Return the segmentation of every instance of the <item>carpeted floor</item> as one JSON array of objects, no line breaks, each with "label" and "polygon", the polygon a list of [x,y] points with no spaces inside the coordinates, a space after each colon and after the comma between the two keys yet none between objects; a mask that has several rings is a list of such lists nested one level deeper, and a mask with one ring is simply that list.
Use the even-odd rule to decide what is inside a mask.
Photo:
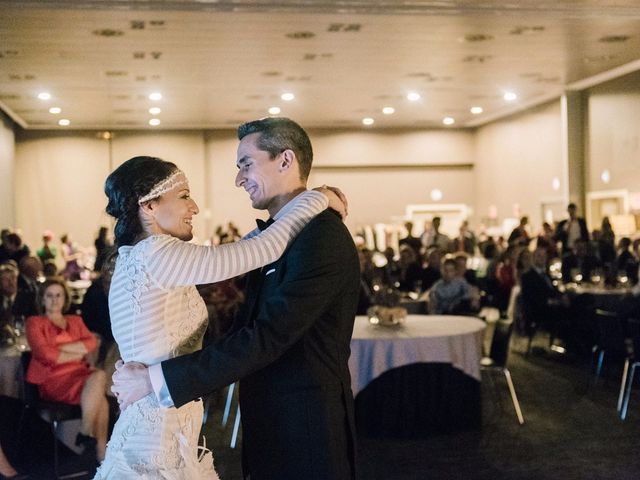
[{"label": "carpeted floor", "polygon": [[[526,345],[523,339],[514,338],[509,364],[526,423],[519,426],[503,377],[495,377],[495,383],[484,374],[482,387],[483,409],[482,431],[435,436],[424,440],[359,439],[359,478],[369,480],[475,479],[479,480],[518,479],[640,479],[640,455],[634,455],[640,446],[640,395],[637,388],[632,396],[628,419],[623,423],[617,415],[616,404],[622,362],[606,361],[603,377],[596,386],[588,389],[588,367],[586,359],[579,359],[535,350],[528,358],[522,354]],[[231,436],[231,424],[224,430],[220,423],[225,397],[221,395],[213,399],[209,418],[204,430],[208,446],[214,451],[216,467],[222,480],[241,480],[239,448],[231,449],[228,444]],[[53,478],[46,457],[37,456],[24,466],[37,479]],[[65,456],[65,467],[70,467],[78,460],[68,451]]]}]

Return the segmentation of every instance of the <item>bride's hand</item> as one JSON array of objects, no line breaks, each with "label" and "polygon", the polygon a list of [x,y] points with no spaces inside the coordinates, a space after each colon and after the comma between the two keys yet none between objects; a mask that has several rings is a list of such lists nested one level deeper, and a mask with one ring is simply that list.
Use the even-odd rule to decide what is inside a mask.
[{"label": "bride's hand", "polygon": [[324,194],[328,197],[329,201],[329,207],[337,211],[340,215],[343,220],[345,219],[348,214],[348,202],[346,197],[343,193],[339,188],[325,185],[313,189]]}]

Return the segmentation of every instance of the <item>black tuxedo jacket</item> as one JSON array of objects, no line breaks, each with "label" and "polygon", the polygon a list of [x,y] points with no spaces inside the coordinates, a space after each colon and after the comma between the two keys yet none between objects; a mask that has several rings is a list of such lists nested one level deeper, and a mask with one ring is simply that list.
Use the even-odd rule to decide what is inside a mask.
[{"label": "black tuxedo jacket", "polygon": [[229,336],[195,353],[162,362],[163,373],[174,403],[178,406],[240,379],[240,400],[243,430],[243,468],[245,477],[254,480],[272,479],[310,480],[355,479],[355,435],[353,403],[348,366],[351,338],[359,291],[359,261],[351,236],[337,214],[327,209],[306,226],[279,260],[248,275],[247,300]]}]

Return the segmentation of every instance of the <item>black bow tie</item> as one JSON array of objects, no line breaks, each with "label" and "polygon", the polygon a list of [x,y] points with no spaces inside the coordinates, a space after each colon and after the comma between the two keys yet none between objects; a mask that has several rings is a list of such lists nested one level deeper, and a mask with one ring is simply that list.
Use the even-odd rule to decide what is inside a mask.
[{"label": "black bow tie", "polygon": [[266,221],[265,221],[261,219],[256,219],[256,222],[258,227],[260,231],[264,231],[267,228],[272,224],[274,223],[274,219],[270,218]]}]

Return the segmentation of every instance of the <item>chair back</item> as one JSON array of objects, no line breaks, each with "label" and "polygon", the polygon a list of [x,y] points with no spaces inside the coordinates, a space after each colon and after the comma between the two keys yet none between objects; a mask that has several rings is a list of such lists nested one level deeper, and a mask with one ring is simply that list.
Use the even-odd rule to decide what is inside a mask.
[{"label": "chair back", "polygon": [[38,404],[40,398],[38,389],[37,385],[30,383],[26,380],[27,376],[28,367],[32,357],[31,351],[23,351],[20,358],[22,371],[22,377],[24,385],[24,402],[27,407],[32,407]]},{"label": "chair back", "polygon": [[625,335],[623,322],[619,317],[617,313],[600,309],[595,309],[595,315],[597,338],[597,346],[601,349],[613,352],[621,353],[625,351]]},{"label": "chair back", "polygon": [[640,319],[636,318],[629,318],[627,322],[627,334],[630,340],[630,345],[631,349],[630,356],[637,362],[640,358]]},{"label": "chair back", "polygon": [[494,365],[502,367],[505,367],[507,362],[509,349],[509,345],[514,323],[511,321],[500,320],[496,322],[490,350],[490,357]]}]

